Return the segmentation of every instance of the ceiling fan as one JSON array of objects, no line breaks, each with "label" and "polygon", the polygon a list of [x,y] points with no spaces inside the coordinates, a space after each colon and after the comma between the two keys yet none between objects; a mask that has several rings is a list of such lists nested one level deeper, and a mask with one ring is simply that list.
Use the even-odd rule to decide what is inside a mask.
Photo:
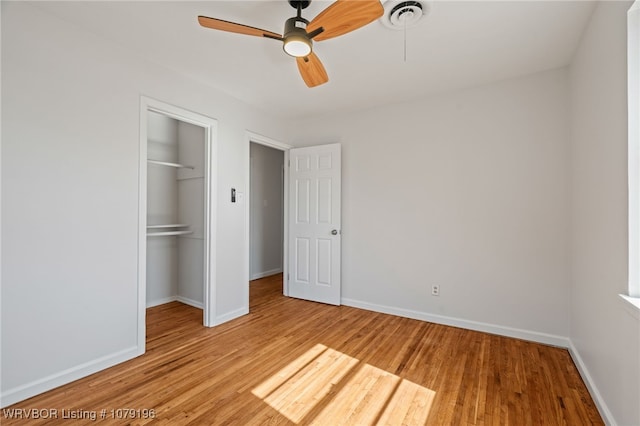
[{"label": "ceiling fan", "polygon": [[312,49],[313,41],[322,41],[342,35],[362,27],[374,21],[383,15],[384,9],[380,0],[337,0],[325,9],[310,22],[301,16],[303,10],[309,6],[310,1],[302,1],[288,0],[289,4],[297,10],[296,16],[286,20],[283,35],[253,27],[206,16],[199,16],[198,20],[201,26],[208,28],[225,31],[273,39],[283,42],[283,48],[286,53],[296,58],[299,71],[308,87],[314,87],[328,82],[328,76],[322,63]]}]

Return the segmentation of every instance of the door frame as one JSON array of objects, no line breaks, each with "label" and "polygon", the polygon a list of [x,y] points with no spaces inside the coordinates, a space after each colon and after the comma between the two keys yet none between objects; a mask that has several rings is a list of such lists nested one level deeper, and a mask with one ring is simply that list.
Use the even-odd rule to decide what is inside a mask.
[{"label": "door frame", "polygon": [[284,152],[283,212],[283,294],[288,297],[288,282],[287,278],[288,264],[288,202],[289,192],[288,188],[289,180],[289,170],[288,166],[289,158],[289,150],[295,147],[276,140],[247,130],[245,131],[246,153],[246,162],[245,167],[246,173],[245,182],[247,182],[247,193],[245,206],[246,232],[246,236],[245,245],[246,249],[245,260],[246,291],[245,296],[247,312],[249,307],[250,258],[251,246],[250,236],[251,216],[250,201],[251,197],[250,172],[251,167],[250,160],[250,144],[254,143],[278,150]]},{"label": "door frame", "polygon": [[146,96],[140,96],[140,103],[139,174],[138,205],[138,321],[137,344],[140,354],[144,353],[146,337],[146,272],[147,238],[146,234],[147,218],[147,165],[148,121],[147,116],[148,112],[155,112],[177,120],[195,125],[204,129],[205,137],[205,149],[204,204],[205,208],[204,217],[204,267],[203,322],[204,326],[210,327],[214,325],[216,309],[216,276],[214,267],[215,263],[216,249],[217,187],[216,172],[212,169],[217,163],[217,120]]}]

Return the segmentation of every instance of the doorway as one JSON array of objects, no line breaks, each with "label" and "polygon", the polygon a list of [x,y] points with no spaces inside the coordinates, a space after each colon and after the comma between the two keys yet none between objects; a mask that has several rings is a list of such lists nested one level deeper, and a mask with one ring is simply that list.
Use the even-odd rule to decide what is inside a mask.
[{"label": "doorway", "polygon": [[247,289],[246,293],[247,307],[249,307],[250,281],[274,274],[283,273],[285,277],[283,281],[283,295],[288,294],[286,277],[287,265],[287,229],[288,213],[286,208],[288,201],[288,171],[286,165],[288,161],[289,145],[255,133],[247,132],[246,137],[248,148],[247,180],[248,184],[247,221],[247,246],[246,262]]},{"label": "doorway", "polygon": [[284,216],[284,152],[270,147],[251,142],[250,147],[250,276],[251,281],[283,272]]},{"label": "doorway", "polygon": [[138,279],[138,346],[140,353],[144,353],[146,329],[146,308],[176,300],[203,309],[203,325],[212,327],[215,316],[215,274],[212,267],[215,257],[215,198],[216,188],[213,169],[216,156],[216,120],[150,98],[142,97],[140,115]]}]

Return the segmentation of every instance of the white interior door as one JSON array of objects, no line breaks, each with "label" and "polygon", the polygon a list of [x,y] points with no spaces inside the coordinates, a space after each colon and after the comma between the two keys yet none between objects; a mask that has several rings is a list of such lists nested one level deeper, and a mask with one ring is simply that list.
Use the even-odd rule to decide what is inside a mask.
[{"label": "white interior door", "polygon": [[341,266],[341,144],[331,144],[297,149],[291,149],[289,153],[289,229],[288,296],[335,305],[340,305],[341,285],[340,280]]}]

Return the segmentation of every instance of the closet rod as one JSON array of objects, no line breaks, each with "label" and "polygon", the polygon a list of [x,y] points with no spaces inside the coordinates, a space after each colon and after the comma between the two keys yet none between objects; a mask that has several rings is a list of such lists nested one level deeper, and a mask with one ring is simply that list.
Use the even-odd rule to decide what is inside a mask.
[{"label": "closet rod", "polygon": [[171,228],[182,228],[190,226],[187,224],[164,224],[162,225],[149,225],[148,224],[147,229],[152,229]]},{"label": "closet rod", "polygon": [[148,159],[147,162],[153,164],[167,166],[179,168],[185,168],[193,170],[196,168],[194,166],[190,166],[177,163],[166,162],[162,161]]},{"label": "closet rod", "polygon": [[192,231],[169,231],[167,232],[155,232],[147,233],[147,237],[154,236],[175,236],[192,234],[194,232]]}]

